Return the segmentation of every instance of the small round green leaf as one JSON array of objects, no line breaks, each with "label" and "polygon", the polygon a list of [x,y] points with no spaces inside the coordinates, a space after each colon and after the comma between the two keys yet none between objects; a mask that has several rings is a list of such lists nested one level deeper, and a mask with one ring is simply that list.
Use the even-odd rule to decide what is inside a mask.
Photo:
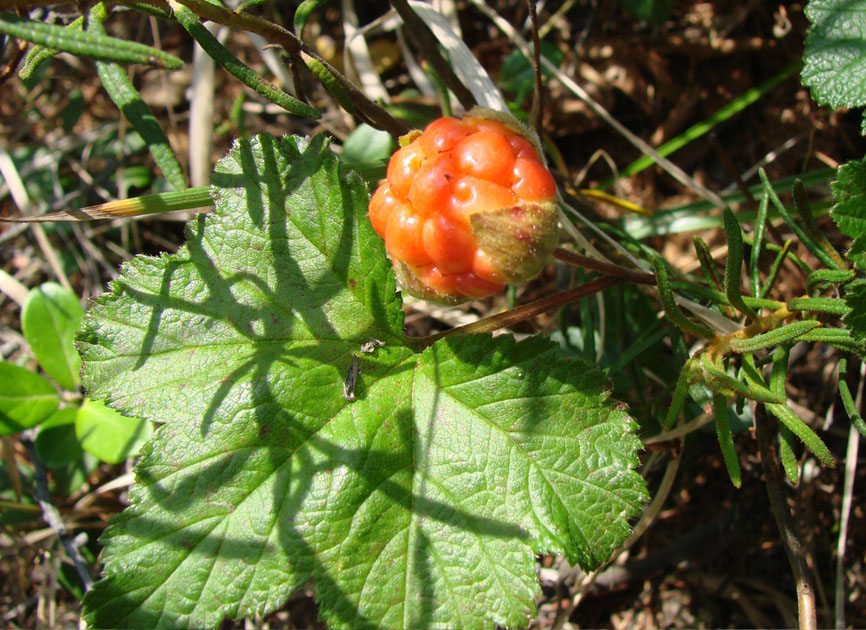
[{"label": "small round green leaf", "polygon": [[0,435],[14,434],[36,425],[49,416],[57,406],[59,398],[55,388],[42,377],[30,371],[3,361],[0,365]]},{"label": "small round green leaf", "polygon": [[344,143],[341,158],[345,164],[350,165],[354,163],[378,160],[387,160],[397,148],[396,142],[388,132],[375,129],[363,122],[346,139]]},{"label": "small round green leaf", "polygon": [[108,407],[103,402],[86,399],[77,412],[75,420],[75,433],[83,449],[103,461],[111,463],[118,463],[137,454],[140,447],[152,435],[152,428],[149,422],[136,418],[127,417]]},{"label": "small round green leaf", "polygon": [[81,360],[74,346],[74,337],[84,312],[79,303],[77,296],[57,283],[46,283],[31,291],[22,313],[22,329],[34,354],[45,372],[63,388],[69,390],[75,389],[78,385]]},{"label": "small round green leaf", "polygon": [[76,407],[68,407],[57,410],[42,423],[34,441],[36,452],[40,462],[47,468],[56,468],[72,463],[81,457],[83,451],[75,434],[75,422],[77,411]]}]

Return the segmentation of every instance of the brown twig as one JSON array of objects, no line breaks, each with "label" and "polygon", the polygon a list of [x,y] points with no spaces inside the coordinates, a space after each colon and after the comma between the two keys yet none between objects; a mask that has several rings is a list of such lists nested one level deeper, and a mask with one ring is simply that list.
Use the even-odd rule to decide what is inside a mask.
[{"label": "brown twig", "polygon": [[406,0],[391,0],[391,4],[403,20],[406,27],[415,37],[415,41],[422,53],[422,58],[429,62],[444,83],[454,94],[463,107],[467,110],[471,109],[477,103],[470,90],[462,83],[453,70],[450,64],[441,54],[435,37],[426,24],[412,9]]},{"label": "brown twig", "polygon": [[604,262],[561,248],[556,248],[552,254],[555,259],[587,269],[600,272],[600,273],[638,284],[656,285],[655,275],[636,271],[610,263]]},{"label": "brown twig", "polygon": [[19,40],[17,43],[17,49],[13,54],[6,65],[0,71],[0,86],[14,75],[27,49],[27,43]]},{"label": "brown twig", "polygon": [[429,336],[416,338],[410,340],[415,346],[426,347],[444,337],[463,334],[475,334],[488,333],[510,326],[539,314],[576,301],[612,287],[624,281],[619,277],[605,276],[571,289],[543,298],[496,315],[491,316],[472,323]]},{"label": "brown twig", "polygon": [[808,553],[802,544],[796,532],[794,522],[786,498],[780,465],[773,443],[773,435],[775,435],[776,421],[765,412],[763,405],[757,404],[754,415],[757,443],[759,448],[764,476],[772,510],[795,580],[799,614],[799,626],[801,630],[812,630],[817,628],[817,619],[815,593],[811,572],[807,560]]}]

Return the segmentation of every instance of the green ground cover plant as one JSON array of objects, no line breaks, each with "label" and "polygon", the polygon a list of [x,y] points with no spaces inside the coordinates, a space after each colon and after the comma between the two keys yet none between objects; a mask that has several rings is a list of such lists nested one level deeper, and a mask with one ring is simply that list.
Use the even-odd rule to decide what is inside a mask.
[{"label": "green ground cover plant", "polygon": [[[379,102],[380,81],[355,48],[358,77],[351,80],[303,38],[312,20],[329,9],[327,1],[307,0],[294,9],[291,29],[252,2],[239,7],[198,0],[98,3],[59,24],[43,19],[51,1],[0,0],[0,30],[10,42],[26,42],[10,67],[22,81],[38,81],[41,68],[60,52],[90,63],[105,92],[149,152],[159,175],[142,179],[147,194],[100,204],[2,220],[36,224],[143,216],[214,206],[187,221],[178,251],[131,257],[85,312],[70,289],[48,281],[21,298],[21,329],[34,359],[28,367],[0,362],[0,434],[20,437],[34,466],[22,479],[14,457],[4,457],[8,514],[43,512],[77,573],[67,579],[92,627],[207,627],[273,614],[312,583],[320,619],[329,627],[522,627],[535,617],[542,596],[538,557],[557,555],[584,576],[550,625],[561,627],[597,576],[636,541],[659,516],[689,437],[712,421],[726,480],[741,488],[744,457],[760,461],[778,536],[788,556],[800,628],[823,626],[832,613],[817,611],[815,577],[786,500],[787,489],[801,483],[806,458],[829,470],[837,465],[836,445],[791,405],[788,390],[797,356],[806,346],[828,348],[837,364],[833,385],[850,423],[849,450],[866,428],[859,411],[866,337],[866,204],[866,159],[775,182],[759,167],[760,184],[721,196],[668,159],[758,101],[798,69],[792,64],[655,150],[627,129],[565,73],[558,50],[540,45],[535,5],[526,5],[532,45],[483,2],[471,2],[514,43],[497,87],[447,18],[425,3],[394,0],[388,19],[401,21],[426,64],[416,70],[439,106],[408,110]],[[501,309],[462,325],[412,335],[392,264],[367,215],[369,200],[401,135],[435,118],[477,105],[536,128],[556,178],[561,238],[549,261],[564,281],[550,294],[521,301],[512,286]],[[108,34],[111,21],[123,12],[180,26],[214,62],[263,101],[308,122],[323,119],[322,102],[360,123],[342,142],[326,133],[239,136],[213,170],[208,185],[191,185],[164,129],[128,74],[127,64],[173,70],[184,63],[164,50]],[[654,213],[609,193],[617,174],[590,190],[563,176],[565,159],[544,129],[544,81],[559,81],[643,155],[622,172],[634,176],[654,165],[703,200]],[[863,55],[857,3],[811,0],[801,79],[821,105],[855,107],[866,104],[856,76]],[[101,576],[91,584],[92,551],[75,544],[50,500],[45,469],[54,470],[52,494],[73,494],[70,475],[88,476],[99,462],[121,463],[134,458],[134,482],[125,507],[99,537]],[[295,82],[294,89],[275,85],[228,48],[208,25],[249,32],[282,49]],[[720,227],[723,261],[699,235],[693,238],[696,273],[684,274],[663,255],[661,236]],[[661,24],[671,16],[670,3],[621,3],[639,19]],[[603,199],[635,215],[611,221],[585,215],[589,199]],[[805,290],[792,294],[779,286],[783,268],[795,270]],[[523,332],[532,319],[558,311],[558,321],[545,331]],[[301,70],[323,92],[317,109],[302,91]],[[640,473],[652,461],[666,471],[657,486]],[[830,185],[826,203],[815,203],[806,188]],[[648,372],[662,383],[649,398]],[[636,391],[630,408],[615,394]],[[730,208],[751,196],[753,209]],[[842,236],[828,234],[827,214]],[[834,621],[840,620],[838,587]]]}]

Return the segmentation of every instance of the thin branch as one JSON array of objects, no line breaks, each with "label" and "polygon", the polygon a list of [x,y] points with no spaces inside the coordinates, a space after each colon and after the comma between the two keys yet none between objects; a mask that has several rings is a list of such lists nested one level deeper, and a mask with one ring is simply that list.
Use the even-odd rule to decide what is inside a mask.
[{"label": "thin branch", "polygon": [[17,50],[12,55],[10,59],[4,68],[0,69],[0,86],[14,75],[27,49],[27,45],[26,42],[18,40]]},{"label": "thin branch", "polygon": [[569,290],[557,293],[499,314],[488,317],[472,323],[429,336],[408,339],[411,344],[421,347],[427,347],[442,338],[462,334],[478,334],[492,332],[526,320],[536,315],[576,301],[612,287],[622,282],[621,278],[606,276],[592,281]]},{"label": "thin branch", "polygon": [[600,272],[606,275],[615,277],[638,284],[643,284],[655,286],[656,280],[653,274],[635,271],[615,264],[597,260],[562,248],[556,248],[552,254],[555,259],[587,269]]},{"label": "thin branch", "polygon": [[799,614],[799,630],[813,630],[817,628],[817,619],[815,593],[811,572],[807,560],[808,551],[803,546],[796,532],[795,524],[786,499],[780,464],[773,443],[777,423],[773,417],[767,414],[762,404],[758,404],[755,409],[754,418],[757,442],[759,448],[764,476],[772,510],[795,580]]}]

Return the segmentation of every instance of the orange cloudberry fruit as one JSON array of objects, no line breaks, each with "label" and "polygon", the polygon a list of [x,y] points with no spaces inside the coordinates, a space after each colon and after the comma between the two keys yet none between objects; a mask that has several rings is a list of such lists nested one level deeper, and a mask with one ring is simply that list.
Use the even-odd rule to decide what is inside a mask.
[{"label": "orange cloudberry fruit", "polygon": [[402,147],[390,158],[386,178],[371,197],[368,215],[375,230],[384,240],[404,292],[425,299],[450,305],[500,292],[507,283],[522,283],[534,277],[549,259],[558,239],[554,182],[528,132],[502,114],[476,109],[461,121],[447,116],[431,123],[422,133],[414,132],[401,139]]}]

